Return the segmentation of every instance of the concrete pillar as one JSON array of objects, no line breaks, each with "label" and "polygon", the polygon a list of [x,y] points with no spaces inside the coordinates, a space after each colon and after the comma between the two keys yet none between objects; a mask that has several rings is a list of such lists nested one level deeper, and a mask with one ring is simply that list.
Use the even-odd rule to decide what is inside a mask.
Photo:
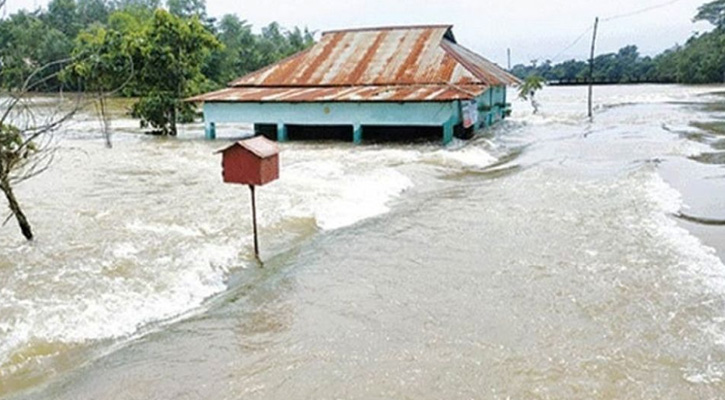
[{"label": "concrete pillar", "polygon": [[443,145],[447,145],[448,144],[453,140],[454,132],[454,123],[455,119],[451,117],[447,122],[443,124]]},{"label": "concrete pillar", "polygon": [[287,133],[287,128],[285,124],[281,122],[277,124],[277,141],[280,142],[285,142],[288,140]]},{"label": "concrete pillar", "polygon": [[362,143],[363,137],[363,130],[361,125],[359,124],[354,124],[353,127],[353,143],[358,144]]},{"label": "concrete pillar", "polygon": [[213,122],[206,122],[205,125],[205,138],[209,140],[217,139],[216,138],[216,134],[215,123]]}]

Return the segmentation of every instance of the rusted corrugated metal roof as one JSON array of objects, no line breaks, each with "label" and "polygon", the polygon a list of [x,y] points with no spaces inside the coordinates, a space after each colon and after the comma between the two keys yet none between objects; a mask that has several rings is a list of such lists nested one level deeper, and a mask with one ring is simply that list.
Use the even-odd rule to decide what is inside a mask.
[{"label": "rusted corrugated metal roof", "polygon": [[232,87],[194,97],[188,101],[219,102],[360,102],[410,102],[433,101],[448,101],[473,98],[481,94],[488,88],[484,85],[389,85],[385,86],[316,87]]},{"label": "rusted corrugated metal roof", "polygon": [[325,32],[319,42],[309,49],[270,66],[237,79],[230,84],[231,88],[195,97],[191,101],[275,101],[298,102],[321,101],[442,101],[472,98],[481,93],[489,86],[517,84],[518,80],[495,64],[455,43],[450,25],[432,25],[344,30]]},{"label": "rusted corrugated metal roof", "polygon": [[475,75],[479,81],[490,86],[503,85],[516,85],[522,83],[519,79],[478,54],[452,41],[444,40],[441,43],[441,47],[468,71]]},{"label": "rusted corrugated metal roof", "polygon": [[231,86],[325,86],[427,84],[463,84],[480,83],[490,85],[504,85],[516,83],[517,79],[486,59],[456,44],[452,39],[449,25],[396,27],[334,31],[324,33],[320,41],[310,49],[259,71],[247,75],[232,82]]}]

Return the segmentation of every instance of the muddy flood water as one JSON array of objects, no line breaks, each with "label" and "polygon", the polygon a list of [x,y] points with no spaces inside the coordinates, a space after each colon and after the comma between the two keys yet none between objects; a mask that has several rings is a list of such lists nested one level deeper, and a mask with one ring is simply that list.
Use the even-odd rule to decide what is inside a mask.
[{"label": "muddy flood water", "polygon": [[113,149],[105,149],[97,121],[84,112],[60,134],[56,159],[49,171],[20,185],[17,192],[38,238],[25,243],[13,220],[0,228],[0,399],[725,399],[725,104],[725,87],[611,86],[595,88],[595,120],[586,119],[586,88],[546,88],[538,95],[542,113],[533,116],[528,104],[515,101],[513,117],[478,138],[443,148],[437,144],[354,144],[335,142],[282,143],[280,180],[257,190],[263,269],[253,259],[248,188],[221,183],[220,156],[213,152],[244,132],[244,127],[220,127],[218,141],[205,141],[200,123],[183,127],[178,139],[139,135],[136,121],[121,117],[113,122]]}]

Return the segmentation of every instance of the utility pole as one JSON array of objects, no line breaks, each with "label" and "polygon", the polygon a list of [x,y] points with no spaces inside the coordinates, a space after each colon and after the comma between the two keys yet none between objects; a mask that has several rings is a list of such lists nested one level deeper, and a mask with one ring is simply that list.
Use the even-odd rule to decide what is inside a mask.
[{"label": "utility pole", "polygon": [[512,49],[508,48],[507,49],[508,71],[511,71],[511,50]]},{"label": "utility pole", "polygon": [[255,185],[249,185],[251,193],[251,197],[252,217],[253,222],[254,244],[254,251],[256,259],[259,260],[259,248],[258,239],[256,207]]},{"label": "utility pole", "polygon": [[591,120],[593,117],[592,107],[593,95],[593,81],[594,63],[595,45],[597,33],[599,18],[596,16],[594,25],[592,43],[591,47],[589,79],[588,100],[588,116]]}]

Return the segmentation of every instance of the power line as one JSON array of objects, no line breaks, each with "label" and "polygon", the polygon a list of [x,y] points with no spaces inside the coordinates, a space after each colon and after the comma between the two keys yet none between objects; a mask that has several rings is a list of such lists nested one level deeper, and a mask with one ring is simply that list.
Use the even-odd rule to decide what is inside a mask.
[{"label": "power line", "polygon": [[[672,0],[658,4],[621,14],[614,15],[609,17],[600,19],[600,22],[607,22],[625,18],[645,13],[661,8],[663,8],[682,1],[683,0]],[[574,41],[558,53],[552,58],[549,59],[552,61],[556,61],[566,52],[576,45],[593,29],[593,25],[590,25],[587,29],[580,34]]]},{"label": "power line", "polygon": [[586,30],[581,33],[571,44],[559,52],[555,57],[551,58],[551,61],[557,61],[564,53],[572,48],[581,41],[582,38],[593,29],[593,26],[589,26]]},{"label": "power line", "polygon": [[602,19],[602,22],[608,22],[610,21],[628,17],[638,15],[644,13],[661,8],[663,8],[683,0],[672,0],[667,2],[647,7],[641,9],[626,13],[616,15],[606,18]]}]

